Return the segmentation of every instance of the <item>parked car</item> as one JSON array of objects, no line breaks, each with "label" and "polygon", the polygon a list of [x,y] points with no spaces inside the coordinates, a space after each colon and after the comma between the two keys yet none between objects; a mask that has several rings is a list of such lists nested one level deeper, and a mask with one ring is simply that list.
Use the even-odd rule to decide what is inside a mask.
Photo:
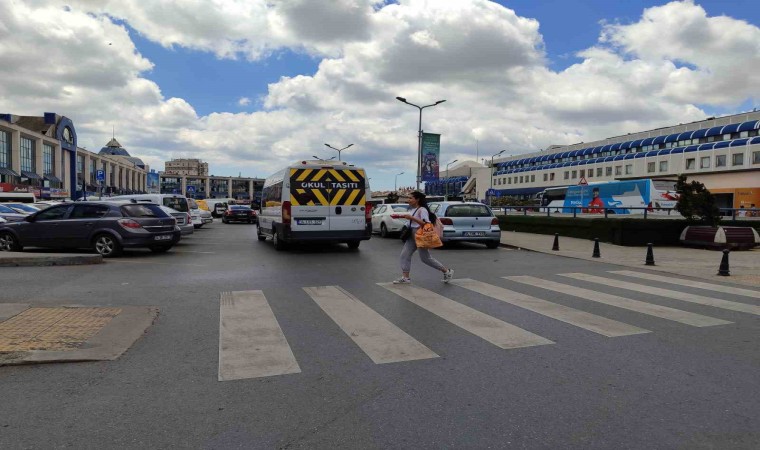
[{"label": "parked car", "polygon": [[213,217],[221,217],[228,208],[228,204],[225,200],[215,199],[206,199],[205,201],[208,208],[211,213],[212,213]]},{"label": "parked car", "polygon": [[196,200],[188,198],[187,200],[191,215],[193,225],[196,229],[200,228],[204,225],[213,222],[213,217],[210,211],[204,208],[200,208],[200,204]]},{"label": "parked car", "polygon": [[461,242],[471,242],[482,243],[493,250],[499,246],[501,234],[498,220],[486,204],[471,202],[442,202],[430,204],[430,209],[440,220],[443,226],[442,243]]},{"label": "parked car", "polygon": [[33,204],[23,203],[2,203],[3,206],[9,207],[13,209],[19,213],[26,214],[30,214],[38,211],[42,209],[37,207]]},{"label": "parked car", "polygon": [[0,224],[0,251],[22,251],[24,247],[67,248],[91,248],[104,257],[118,256],[124,248],[148,248],[154,252],[160,253],[168,251],[180,238],[180,232],[176,226],[176,220],[161,209],[158,205],[117,202],[89,202],[56,205],[28,216],[19,222]]},{"label": "parked car", "polygon": [[383,238],[388,237],[392,234],[400,233],[404,228],[409,226],[409,220],[392,218],[390,214],[405,214],[409,213],[409,205],[405,204],[380,204],[372,211],[372,227],[373,233],[379,233]]},{"label": "parked car", "polygon": [[257,223],[258,217],[256,211],[247,206],[239,205],[230,205],[222,216],[222,222],[227,223],[235,221],[240,221],[248,223]]},{"label": "parked car", "polygon": [[161,205],[159,205],[162,211],[176,219],[176,223],[181,232],[182,236],[193,234],[194,230],[194,226],[192,222],[192,219],[189,213],[185,212],[178,211],[172,208]]},{"label": "parked car", "polygon": [[21,213],[14,209],[4,205],[5,204],[0,204],[0,217],[10,222],[20,221],[24,219],[30,213]]}]

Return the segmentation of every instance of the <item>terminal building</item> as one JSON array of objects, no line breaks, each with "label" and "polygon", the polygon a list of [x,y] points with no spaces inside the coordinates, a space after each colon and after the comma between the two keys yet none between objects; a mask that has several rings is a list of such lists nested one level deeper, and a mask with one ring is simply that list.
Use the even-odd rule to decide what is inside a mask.
[{"label": "terminal building", "polygon": [[208,175],[208,164],[198,159],[174,159],[165,163],[165,170],[158,173],[157,188],[160,193],[183,193],[188,197],[197,199],[216,198],[234,199],[240,202],[249,203],[260,203],[264,180],[260,178],[221,176]]},{"label": "terminal building", "polygon": [[[0,114],[0,192],[29,192],[42,199],[56,199],[77,198],[83,195],[108,194],[143,193],[147,188],[147,175],[149,167],[137,158],[132,157],[113,139],[97,154],[77,146],[77,132],[71,119],[54,113],[44,113],[44,116],[22,116],[10,114]],[[96,175],[99,170],[104,171],[105,179],[99,182]]]},{"label": "terminal building", "polygon": [[[521,199],[535,198],[537,194],[547,188],[606,181],[640,179],[675,179],[682,174],[705,185],[717,198],[719,207],[737,208],[760,204],[760,113],[755,111],[717,118],[713,117],[700,121],[608,138],[600,141],[563,146],[552,146],[548,150],[496,159],[491,170],[475,171],[462,186],[462,192],[467,197],[482,200],[491,197],[513,197]],[[429,192],[438,191],[450,181],[445,178],[430,186]]]}]

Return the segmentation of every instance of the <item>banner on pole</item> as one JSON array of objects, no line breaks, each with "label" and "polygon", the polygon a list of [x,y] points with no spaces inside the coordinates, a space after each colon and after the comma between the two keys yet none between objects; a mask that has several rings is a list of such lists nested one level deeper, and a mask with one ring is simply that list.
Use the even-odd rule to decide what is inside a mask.
[{"label": "banner on pole", "polygon": [[421,149],[422,153],[421,170],[421,177],[422,181],[435,181],[439,179],[440,143],[440,134],[423,133],[422,138],[422,144]]}]

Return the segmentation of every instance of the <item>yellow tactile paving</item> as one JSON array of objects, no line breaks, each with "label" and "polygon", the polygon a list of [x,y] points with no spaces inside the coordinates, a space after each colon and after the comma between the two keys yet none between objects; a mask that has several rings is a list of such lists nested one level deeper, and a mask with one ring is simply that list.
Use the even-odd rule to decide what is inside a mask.
[{"label": "yellow tactile paving", "polygon": [[103,328],[110,320],[122,311],[118,308],[30,308],[0,324],[0,352],[12,352],[34,350],[68,350],[76,348]]}]

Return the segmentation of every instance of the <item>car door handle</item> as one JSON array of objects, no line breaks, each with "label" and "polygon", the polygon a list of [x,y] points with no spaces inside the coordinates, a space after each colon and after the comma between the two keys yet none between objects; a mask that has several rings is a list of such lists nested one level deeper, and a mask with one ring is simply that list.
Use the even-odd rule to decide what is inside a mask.
[{"label": "car door handle", "polygon": [[85,225],[88,226],[92,226],[93,224],[93,222],[86,222]]}]

